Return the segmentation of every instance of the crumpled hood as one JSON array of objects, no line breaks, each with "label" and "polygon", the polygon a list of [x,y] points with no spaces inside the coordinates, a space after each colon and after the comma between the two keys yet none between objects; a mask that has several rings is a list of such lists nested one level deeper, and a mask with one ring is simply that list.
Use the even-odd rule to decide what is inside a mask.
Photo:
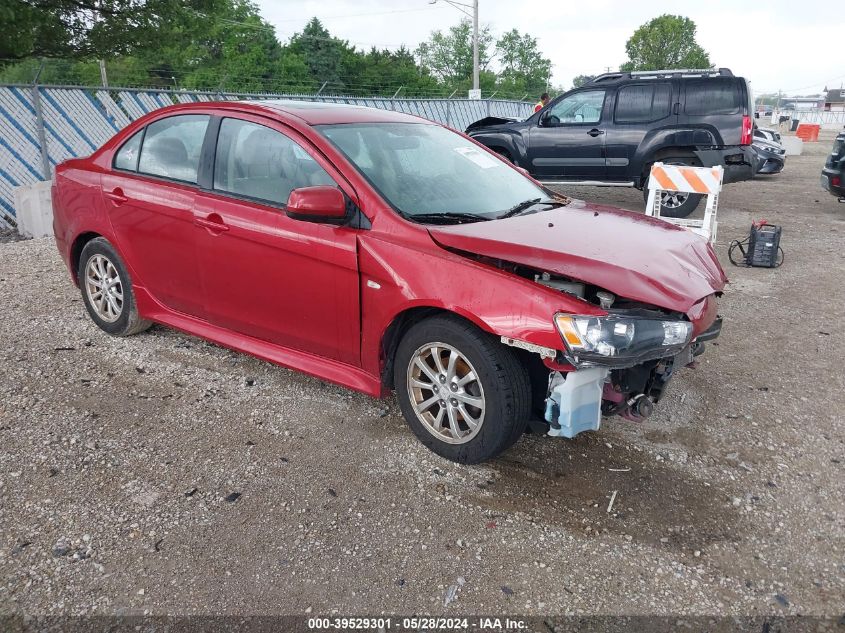
[{"label": "crumpled hood", "polygon": [[443,247],[508,261],[602,287],[622,297],[686,314],[700,300],[723,289],[727,279],[711,246],[699,236],[685,229],[654,218],[612,207],[572,201],[568,206],[502,220],[428,227],[432,238]]},{"label": "crumpled hood", "polygon": [[521,120],[521,119],[509,117],[504,117],[488,116],[472,123],[466,128],[466,133],[492,127],[515,123]]}]

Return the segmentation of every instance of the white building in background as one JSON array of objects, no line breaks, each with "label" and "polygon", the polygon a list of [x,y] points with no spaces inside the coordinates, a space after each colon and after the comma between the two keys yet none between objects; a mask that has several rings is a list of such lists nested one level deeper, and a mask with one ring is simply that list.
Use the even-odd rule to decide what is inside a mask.
[{"label": "white building in background", "polygon": [[827,91],[823,106],[824,111],[841,112],[845,111],[845,88],[840,87],[836,89],[831,89]]},{"label": "white building in background", "polygon": [[816,97],[782,97],[780,104],[780,110],[820,110],[824,109],[825,103],[825,97],[821,96]]}]

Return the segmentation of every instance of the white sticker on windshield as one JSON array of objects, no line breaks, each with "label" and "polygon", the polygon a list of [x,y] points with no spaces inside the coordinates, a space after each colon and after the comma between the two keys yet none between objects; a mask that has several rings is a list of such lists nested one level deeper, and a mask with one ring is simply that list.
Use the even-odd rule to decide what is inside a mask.
[{"label": "white sticker on windshield", "polygon": [[484,169],[493,168],[501,166],[501,162],[497,159],[473,147],[458,147],[454,150]]}]

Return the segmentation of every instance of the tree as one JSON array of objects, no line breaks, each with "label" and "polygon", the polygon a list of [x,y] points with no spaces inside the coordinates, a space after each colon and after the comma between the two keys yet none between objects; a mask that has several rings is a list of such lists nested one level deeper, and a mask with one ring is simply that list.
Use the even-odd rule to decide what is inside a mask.
[{"label": "tree", "polygon": [[302,55],[308,67],[311,77],[317,82],[326,82],[341,90],[350,79],[344,72],[350,54],[354,54],[354,48],[350,48],[348,43],[332,36],[316,16],[308,22],[302,32],[293,36],[288,47],[290,51]]},{"label": "tree", "polygon": [[13,60],[39,56],[58,57],[91,57],[120,48],[122,43],[121,36],[132,23],[143,5],[143,0],[13,0],[0,6],[0,23],[4,24],[0,32],[0,59]]},{"label": "tree", "polygon": [[595,75],[579,75],[573,78],[573,88],[577,88],[591,81],[595,78]]},{"label": "tree", "polygon": [[501,67],[498,77],[499,82],[497,86],[502,92],[540,94],[546,90],[550,81],[552,64],[550,59],[543,57],[540,53],[537,40],[529,35],[519,33],[515,28],[500,37],[496,44],[496,51]]},{"label": "tree", "polygon": [[695,40],[696,24],[687,17],[666,14],[658,17],[639,27],[625,44],[629,61],[622,65],[621,70],[628,71],[654,70],[680,68],[708,68],[712,67],[708,54]]},{"label": "tree", "polygon": [[[440,30],[432,32],[429,40],[420,44],[416,51],[422,69],[448,85],[460,86],[472,77],[473,63],[472,28],[469,20],[462,20],[458,25],[451,27],[445,34]],[[493,40],[489,27],[482,27],[479,32],[479,68],[485,71],[490,62],[491,58],[489,50]]]}]

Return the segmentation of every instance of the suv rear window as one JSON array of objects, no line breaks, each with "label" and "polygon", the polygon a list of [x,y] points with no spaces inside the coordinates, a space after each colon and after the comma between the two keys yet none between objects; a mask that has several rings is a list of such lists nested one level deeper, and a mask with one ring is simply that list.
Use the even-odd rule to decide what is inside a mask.
[{"label": "suv rear window", "polygon": [[648,84],[634,84],[621,87],[618,91],[614,119],[618,123],[630,123],[655,121],[669,115],[671,92],[671,85],[667,83],[650,83]]},{"label": "suv rear window", "polygon": [[730,78],[713,78],[704,80],[690,80],[686,82],[686,95],[684,111],[690,115],[731,114],[739,113],[741,106],[741,97],[737,82]]}]

